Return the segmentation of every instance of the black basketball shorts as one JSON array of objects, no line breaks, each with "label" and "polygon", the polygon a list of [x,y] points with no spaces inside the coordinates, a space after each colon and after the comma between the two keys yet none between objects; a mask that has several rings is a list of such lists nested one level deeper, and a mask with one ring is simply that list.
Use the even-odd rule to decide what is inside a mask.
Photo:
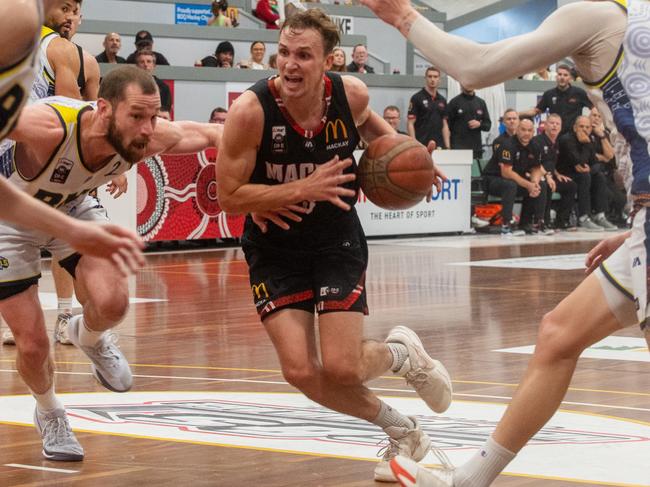
[{"label": "black basketball shorts", "polygon": [[299,309],[312,313],[316,310],[319,314],[331,312],[346,311],[368,313],[365,285],[365,275],[368,259],[368,252],[364,234],[352,235],[334,237],[316,249],[294,250],[272,246],[261,246],[244,239],[243,248],[249,268],[250,281],[253,300],[262,321],[272,313],[285,308]]}]

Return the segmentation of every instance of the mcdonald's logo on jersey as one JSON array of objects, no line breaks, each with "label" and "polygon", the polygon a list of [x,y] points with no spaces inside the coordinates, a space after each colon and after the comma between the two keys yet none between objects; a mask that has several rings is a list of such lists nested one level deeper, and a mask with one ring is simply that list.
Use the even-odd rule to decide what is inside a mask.
[{"label": "mcdonald's logo on jersey", "polygon": [[349,144],[347,127],[341,119],[338,118],[333,121],[328,121],[325,127],[326,145],[326,150],[331,150],[345,147]]},{"label": "mcdonald's logo on jersey", "polygon": [[255,297],[256,300],[265,299],[269,299],[269,294],[266,286],[263,282],[259,284],[254,284],[251,288]]}]

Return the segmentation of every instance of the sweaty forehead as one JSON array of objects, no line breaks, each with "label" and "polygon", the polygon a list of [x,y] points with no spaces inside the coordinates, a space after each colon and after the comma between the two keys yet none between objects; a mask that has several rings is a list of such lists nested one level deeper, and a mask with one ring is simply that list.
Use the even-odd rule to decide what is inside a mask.
[{"label": "sweaty forehead", "polygon": [[158,92],[151,94],[145,94],[139,86],[133,84],[127,87],[123,103],[130,109],[139,110],[153,110],[157,111],[160,107],[160,96]]},{"label": "sweaty forehead", "polygon": [[323,44],[320,34],[315,29],[298,29],[288,28],[281,31],[279,43],[285,47],[297,50],[306,49],[304,50],[322,48]]}]

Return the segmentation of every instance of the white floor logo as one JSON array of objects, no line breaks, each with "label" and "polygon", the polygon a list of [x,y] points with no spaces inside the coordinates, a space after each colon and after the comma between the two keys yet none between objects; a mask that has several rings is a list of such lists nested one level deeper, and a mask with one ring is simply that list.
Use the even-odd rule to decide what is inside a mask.
[{"label": "white floor logo", "polygon": [[[650,352],[645,338],[610,336],[586,349],[581,355],[582,358],[592,358],[631,361],[650,362]],[[535,345],[531,345],[495,350],[501,352],[525,354],[533,354]]]},{"label": "white floor logo", "polygon": [[[177,440],[218,445],[269,449],[294,453],[374,460],[384,435],[379,429],[367,423],[329,411],[297,394],[276,394],[212,392],[138,392],[118,395],[108,393],[62,395],[74,429],[95,432],[112,433],[172,441]],[[551,477],[569,480],[603,482],[614,485],[649,485],[647,460],[650,456],[650,425],[616,418],[562,411],[557,414],[508,468],[508,472],[531,477]],[[388,402],[408,415],[416,415],[436,445],[444,450],[454,464],[460,464],[473,454],[490,434],[505,408],[501,405],[461,402],[455,402],[444,416],[433,415],[420,400],[407,398],[385,398]],[[28,396],[0,397],[0,421],[30,424],[34,400]],[[435,464],[435,458],[431,454],[424,462]]]}]

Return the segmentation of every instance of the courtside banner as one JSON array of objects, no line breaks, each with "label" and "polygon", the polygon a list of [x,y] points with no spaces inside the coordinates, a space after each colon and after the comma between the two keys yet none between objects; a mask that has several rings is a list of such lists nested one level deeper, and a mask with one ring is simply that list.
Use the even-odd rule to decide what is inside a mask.
[{"label": "courtside banner", "polygon": [[221,209],[218,203],[215,176],[216,151],[209,149],[198,154],[178,155],[164,155],[150,158],[138,164],[137,191],[137,232],[146,241],[161,241],[230,238],[242,236],[244,217],[240,215],[226,215]]},{"label": "courtside banner", "polygon": [[[407,210],[386,210],[379,207],[370,202],[362,192],[360,195],[356,207],[362,225],[367,236],[383,236],[461,232],[470,231],[471,195],[471,175],[472,155],[471,151],[465,150],[455,151],[435,151],[433,157],[435,162],[448,178],[443,184],[442,190],[438,193],[434,188],[433,200],[428,203],[424,201]],[[355,156],[358,161],[362,155],[362,151],[356,151]]]}]

